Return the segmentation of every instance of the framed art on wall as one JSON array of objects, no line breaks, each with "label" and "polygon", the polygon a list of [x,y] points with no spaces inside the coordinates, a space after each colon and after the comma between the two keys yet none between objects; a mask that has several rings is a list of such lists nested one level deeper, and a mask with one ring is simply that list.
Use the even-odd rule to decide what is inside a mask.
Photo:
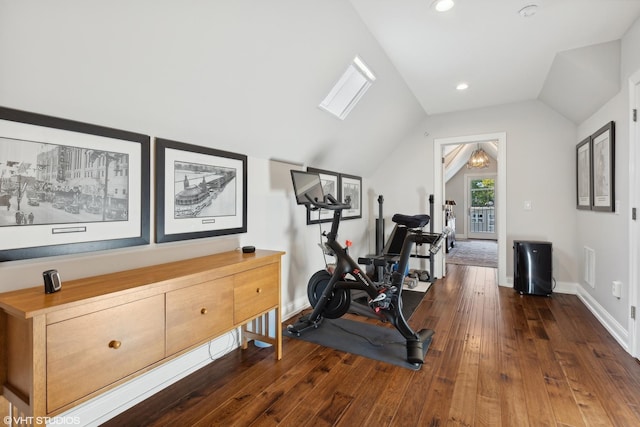
[{"label": "framed art on wall", "polygon": [[247,156],[235,153],[163,139],[156,138],[156,242],[166,242],[247,232]]},{"label": "framed art on wall", "polygon": [[591,144],[591,138],[589,137],[579,143],[576,147],[576,183],[577,187],[576,198],[576,205],[578,209],[591,210],[592,190],[592,167]]},{"label": "framed art on wall", "polygon": [[146,135],[23,111],[0,107],[0,261],[14,260],[117,248],[149,243],[149,160],[150,138]]},{"label": "framed art on wall", "polygon": [[591,136],[592,144],[592,158],[593,176],[592,187],[593,185],[592,209],[598,211],[614,212],[615,208],[614,206],[615,172],[615,128],[613,120],[601,128]]},{"label": "framed art on wall", "polygon": [[344,203],[348,203],[351,205],[351,209],[343,211],[343,219],[350,219],[361,218],[362,214],[362,181],[360,177],[344,174],[340,174],[341,201]]},{"label": "framed art on wall", "polygon": [[[329,194],[337,200],[340,200],[339,173],[308,167],[306,172],[318,173],[319,175],[325,197]],[[333,217],[333,211],[325,209],[313,210],[307,209],[307,224],[314,224],[327,222],[331,222]]]}]

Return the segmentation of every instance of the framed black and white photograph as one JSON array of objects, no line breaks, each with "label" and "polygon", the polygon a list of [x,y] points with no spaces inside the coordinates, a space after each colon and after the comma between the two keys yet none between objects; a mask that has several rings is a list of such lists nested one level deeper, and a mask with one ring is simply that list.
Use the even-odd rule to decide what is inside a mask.
[{"label": "framed black and white photograph", "polygon": [[590,210],[591,208],[592,192],[592,168],[591,145],[591,138],[587,137],[576,146],[576,156],[577,174],[576,181],[577,187],[576,197],[577,209]]},{"label": "framed black and white photograph", "polygon": [[156,138],[156,242],[166,242],[247,232],[247,156],[239,154],[163,139]]},{"label": "framed black and white photograph", "polygon": [[362,181],[360,177],[342,174],[340,176],[341,200],[344,203],[350,203],[351,208],[343,211],[343,218],[346,219],[362,218]]},{"label": "framed black and white photograph", "polygon": [[614,212],[615,208],[614,204],[615,150],[615,128],[613,120],[601,128],[591,136],[592,143],[593,187],[593,192],[592,209],[598,211]]},{"label": "framed black and white photograph", "polygon": [[[308,167],[307,172],[317,173],[319,174],[323,190],[325,196],[329,194],[337,200],[340,200],[339,173]],[[313,224],[331,222],[333,217],[333,211],[325,209],[313,210],[307,209],[307,224]]]},{"label": "framed black and white photograph", "polygon": [[150,138],[146,135],[23,111],[0,107],[0,261],[6,261],[116,248],[149,243],[149,162]]}]

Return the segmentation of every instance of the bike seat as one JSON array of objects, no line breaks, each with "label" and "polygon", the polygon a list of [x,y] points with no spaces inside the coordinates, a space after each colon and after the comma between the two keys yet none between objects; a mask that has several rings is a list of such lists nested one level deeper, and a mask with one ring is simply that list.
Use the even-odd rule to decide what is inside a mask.
[{"label": "bike seat", "polygon": [[418,215],[410,215],[396,214],[392,217],[392,221],[399,225],[402,225],[408,228],[421,228],[427,225],[430,219],[429,215],[424,214]]}]

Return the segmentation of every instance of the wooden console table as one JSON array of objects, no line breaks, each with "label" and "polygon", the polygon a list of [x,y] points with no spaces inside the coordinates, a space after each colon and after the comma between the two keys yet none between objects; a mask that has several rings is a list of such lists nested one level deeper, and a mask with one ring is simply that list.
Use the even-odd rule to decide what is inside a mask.
[{"label": "wooden console table", "polygon": [[[14,414],[36,417],[54,416],[133,378],[223,334],[240,327],[242,348],[246,348],[248,340],[257,339],[274,345],[276,360],[282,358],[281,312],[280,308],[281,260],[282,252],[259,250],[252,254],[235,251],[65,282],[58,293],[45,294],[42,286],[0,294],[0,392],[13,406]],[[269,314],[275,310],[275,336],[269,336]]]}]

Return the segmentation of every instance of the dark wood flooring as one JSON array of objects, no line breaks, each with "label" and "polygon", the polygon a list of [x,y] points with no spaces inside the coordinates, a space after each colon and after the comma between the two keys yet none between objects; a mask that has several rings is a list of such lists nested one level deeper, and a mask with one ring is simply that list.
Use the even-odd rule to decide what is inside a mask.
[{"label": "dark wood flooring", "polygon": [[284,358],[275,363],[272,348],[250,347],[247,351],[236,350],[116,417],[105,425],[110,426],[404,426],[640,426],[640,365],[622,349],[575,296],[555,294],[551,297],[521,296],[511,289],[496,286],[495,269],[448,264],[448,275],[433,285],[410,319],[410,323],[416,330],[427,326],[436,332],[422,368],[416,371],[390,365],[289,338],[284,338]]}]

